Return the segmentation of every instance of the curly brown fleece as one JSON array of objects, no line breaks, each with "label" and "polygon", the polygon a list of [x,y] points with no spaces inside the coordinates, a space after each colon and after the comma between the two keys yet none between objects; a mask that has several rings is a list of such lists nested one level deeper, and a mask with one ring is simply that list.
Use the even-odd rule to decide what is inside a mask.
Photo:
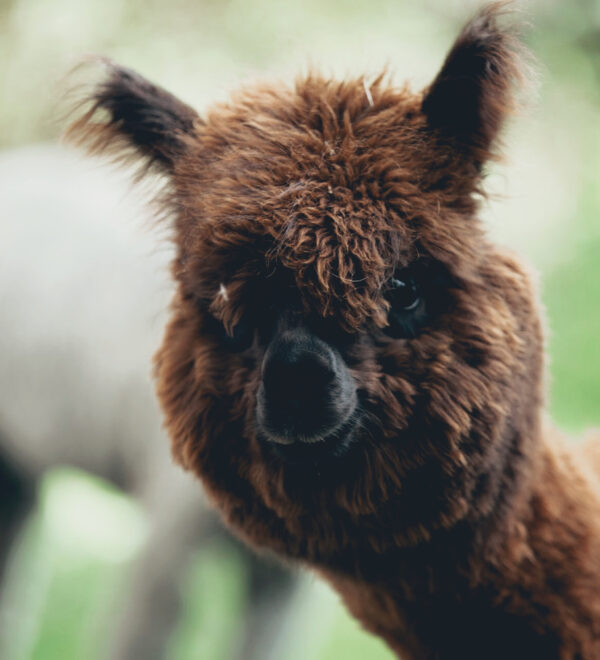
[{"label": "curly brown fleece", "polygon": [[[249,543],[312,567],[338,590],[352,614],[404,658],[600,658],[600,443],[591,441],[585,455],[563,447],[556,433],[543,427],[543,343],[537,304],[528,273],[518,261],[489,243],[476,216],[485,162],[493,157],[499,130],[514,104],[513,89],[525,64],[511,29],[500,25],[498,4],[480,12],[462,31],[434,82],[421,93],[391,88],[382,79],[334,82],[312,74],[289,88],[282,85],[245,90],[201,119],[191,108],[132,72],[107,62],[107,79],[92,92],[90,110],[70,128],[71,135],[94,151],[133,156],[166,176],[169,187],[163,203],[173,219],[177,256],[172,268],[177,287],[170,322],[156,360],[157,388],[177,461],[198,475],[230,527]],[[275,318],[293,299],[299,316],[341,353],[357,387],[361,417],[350,452],[319,469],[298,469],[264,447],[256,430],[256,397],[269,338],[257,330],[267,318]],[[428,321],[409,337],[390,337],[386,284],[396,269],[423,267],[429,295]],[[240,343],[236,338],[245,329],[251,340]]]}]

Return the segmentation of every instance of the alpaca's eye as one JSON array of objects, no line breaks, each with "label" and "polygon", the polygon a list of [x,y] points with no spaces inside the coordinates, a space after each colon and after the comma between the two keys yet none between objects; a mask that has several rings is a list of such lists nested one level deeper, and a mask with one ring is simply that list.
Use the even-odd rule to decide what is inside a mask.
[{"label": "alpaca's eye", "polygon": [[414,273],[408,269],[403,269],[395,272],[393,276],[389,281],[386,290],[386,298],[390,306],[388,317],[389,324],[385,329],[387,334],[395,338],[405,338],[414,337],[425,320],[426,312],[422,289]]},{"label": "alpaca's eye", "polygon": [[408,312],[417,308],[421,300],[418,288],[412,276],[407,272],[401,272],[392,277],[389,282],[388,299],[395,310],[402,310]]}]

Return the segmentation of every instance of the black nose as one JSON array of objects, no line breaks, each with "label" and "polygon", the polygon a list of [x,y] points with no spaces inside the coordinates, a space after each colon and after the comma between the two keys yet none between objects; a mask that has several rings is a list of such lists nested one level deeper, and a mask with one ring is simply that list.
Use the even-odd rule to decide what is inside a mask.
[{"label": "black nose", "polygon": [[346,421],[354,408],[356,395],[353,381],[342,359],[333,348],[303,328],[285,331],[273,340],[263,360],[262,384],[258,393],[257,418],[259,426],[268,439],[285,444],[296,442],[311,442],[322,439]]},{"label": "black nose", "polygon": [[263,374],[263,383],[269,404],[287,412],[300,411],[307,405],[316,404],[326,396],[329,387],[335,378],[335,374],[331,356],[324,351],[317,352],[308,346],[303,346],[288,339],[279,343],[276,350],[266,362]]}]

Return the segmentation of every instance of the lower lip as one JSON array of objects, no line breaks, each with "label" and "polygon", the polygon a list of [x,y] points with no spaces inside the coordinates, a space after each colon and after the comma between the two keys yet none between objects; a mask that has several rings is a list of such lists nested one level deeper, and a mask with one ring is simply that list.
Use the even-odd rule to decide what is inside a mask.
[{"label": "lower lip", "polygon": [[267,440],[263,442],[272,453],[290,463],[305,464],[316,463],[321,464],[328,460],[334,460],[346,454],[352,443],[353,437],[353,432],[356,422],[347,422],[343,427],[329,437],[314,442],[297,442],[286,444],[277,443]]}]

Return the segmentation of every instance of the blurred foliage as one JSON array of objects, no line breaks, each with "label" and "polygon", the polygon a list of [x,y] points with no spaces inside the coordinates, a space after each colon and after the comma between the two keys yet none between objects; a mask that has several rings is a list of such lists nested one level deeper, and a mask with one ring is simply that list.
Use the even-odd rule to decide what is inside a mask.
[{"label": "blurred foliage", "polygon": [[107,637],[110,609],[118,593],[118,585],[124,568],[135,556],[144,538],[145,526],[141,513],[131,500],[101,480],[71,469],[58,469],[46,476],[40,487],[40,506],[31,518],[23,535],[20,550],[14,554],[14,565],[4,592],[4,606],[10,608],[0,644],[0,653],[5,659],[44,660],[72,658],[100,659],[107,657],[103,642]]},{"label": "blurred foliage", "polygon": [[[172,640],[170,655],[171,660],[187,660],[195,657],[210,660],[217,660],[232,657],[239,631],[239,622],[243,615],[243,596],[242,587],[246,582],[243,573],[243,564],[236,552],[220,544],[206,547],[197,555],[190,568],[185,585],[182,585],[184,594],[184,616]],[[200,593],[205,597],[199,598]]]},{"label": "blurred foliage", "polygon": [[[274,0],[173,0],[170,4],[154,0],[0,0],[0,146],[7,147],[57,137],[60,130],[54,119],[60,79],[83,53],[101,52],[139,70],[202,109],[241,82],[265,75],[286,78],[314,63],[334,73],[376,72],[386,65],[422,85],[434,74],[459,24],[478,2],[427,0],[419,4],[392,0],[306,0],[302,3],[279,3]],[[516,125],[508,140],[508,168],[517,171],[513,186],[497,168],[493,173],[501,199],[489,212],[492,233],[527,255],[541,271],[541,285],[549,325],[551,411],[559,423],[574,431],[600,420],[600,259],[600,116],[600,2],[596,0],[524,2],[532,27],[526,37],[540,64],[540,85],[538,106]],[[6,657],[11,660],[83,658],[102,658],[103,623],[144,533],[144,519],[134,504],[105,485],[71,471],[51,474],[42,487],[41,504],[21,540],[5,596],[12,607],[12,633]],[[241,566],[234,550],[208,547],[195,559],[182,590],[188,607],[171,644],[171,659],[220,660],[229,657],[243,600]],[[326,587],[307,580],[298,597],[286,644],[272,656],[278,660],[391,659],[382,643],[363,634]],[[93,526],[83,513],[91,508],[96,512]]]}]

